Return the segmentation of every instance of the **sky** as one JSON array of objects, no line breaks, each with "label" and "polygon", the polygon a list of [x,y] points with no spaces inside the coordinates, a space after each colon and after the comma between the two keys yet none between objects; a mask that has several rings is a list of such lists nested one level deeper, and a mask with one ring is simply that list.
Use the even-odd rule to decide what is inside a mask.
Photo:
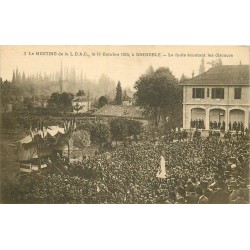
[{"label": "sky", "polygon": [[[195,75],[199,74],[199,67],[201,63],[202,56],[204,56],[205,64],[205,69],[208,70],[211,66],[208,62],[221,58],[223,63],[225,65],[249,64],[249,47],[243,46],[0,46],[0,75],[3,79],[12,80],[12,71],[18,67],[19,71],[24,71],[26,75],[40,73],[38,72],[49,74],[60,70],[61,61],[63,66],[69,68],[74,67],[79,74],[82,71],[87,78],[98,80],[101,74],[106,74],[116,82],[120,81],[123,87],[132,87],[137,79],[151,66],[155,69],[159,67],[169,67],[173,74],[179,79],[183,73],[187,76],[191,77],[193,70]],[[153,56],[144,53],[154,53],[157,54]],[[53,55],[45,55],[49,52],[53,52]]]}]

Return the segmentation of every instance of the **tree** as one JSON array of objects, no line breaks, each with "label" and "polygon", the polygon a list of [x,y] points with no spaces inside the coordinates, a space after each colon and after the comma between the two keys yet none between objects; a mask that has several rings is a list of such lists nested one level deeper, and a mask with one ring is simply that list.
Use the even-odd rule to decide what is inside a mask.
[{"label": "tree", "polygon": [[116,98],[115,97],[115,89],[116,85],[114,81],[108,76],[104,74],[102,74],[99,79],[97,84],[95,92],[97,95],[98,96],[107,96],[112,99]]},{"label": "tree", "polygon": [[116,118],[110,121],[110,125],[112,137],[112,139],[116,141],[116,146],[118,140],[124,140],[128,135],[128,129],[127,124],[123,118]]},{"label": "tree", "polygon": [[[90,120],[80,120],[78,124],[77,125],[76,129],[79,130],[85,130],[89,132],[91,135],[91,133],[96,125],[95,123]],[[92,141],[92,138],[91,139]]]},{"label": "tree", "polygon": [[76,95],[77,96],[85,96],[86,95],[84,91],[85,90],[79,90]]},{"label": "tree", "polygon": [[15,115],[11,113],[3,113],[1,119],[2,117],[1,122],[2,128],[7,130],[11,132],[12,133],[14,129],[16,129],[18,126],[17,120]]},{"label": "tree", "polygon": [[117,141],[120,140],[124,141],[128,136],[134,136],[138,135],[142,132],[143,128],[142,127],[142,123],[139,121],[126,119],[124,118],[116,118],[112,120],[111,119],[110,123],[112,138],[112,139],[116,141],[116,145],[117,143]]},{"label": "tree", "polygon": [[161,119],[165,122],[166,122],[167,117],[172,119],[176,116],[176,112],[180,112],[182,105],[182,89],[178,85],[178,81],[169,69],[170,68],[160,67],[154,72],[149,74],[145,74],[140,77],[136,82],[134,87],[136,91],[135,95],[137,103],[140,107],[144,108],[148,116],[152,117],[156,129],[157,129]]},{"label": "tree", "polygon": [[102,148],[102,145],[110,142],[111,140],[111,135],[110,128],[109,124],[103,123],[99,123],[101,122],[95,123],[91,121],[87,120],[85,121],[81,121],[77,126],[77,130],[83,130],[88,131],[90,135],[90,139],[92,143],[99,144]]},{"label": "tree", "polygon": [[25,97],[23,103],[24,109],[25,107],[28,111],[32,111],[34,108],[34,103],[32,99],[33,98]]},{"label": "tree", "polygon": [[119,80],[116,88],[116,92],[115,103],[117,105],[121,105],[122,103],[122,90],[120,81]]},{"label": "tree", "polygon": [[183,73],[180,79],[180,83],[185,82],[183,81],[189,80],[189,77],[188,77],[184,74]]},{"label": "tree", "polygon": [[15,83],[16,81],[15,71],[13,69],[12,81],[10,82]]},{"label": "tree", "polygon": [[216,60],[212,60],[211,62],[207,62],[207,64],[209,64],[213,67],[215,67],[223,65],[222,59],[220,58]]},{"label": "tree", "polygon": [[83,149],[87,146],[90,145],[90,135],[88,131],[84,130],[79,130],[75,132],[73,132],[72,136],[73,146],[74,146],[78,148]]},{"label": "tree", "polygon": [[99,99],[99,107],[102,107],[108,103],[108,99],[104,96],[101,96]]},{"label": "tree", "polygon": [[22,78],[22,83],[25,83],[26,79],[25,73],[23,71]]},{"label": "tree", "polygon": [[154,70],[151,64],[146,71],[145,73],[146,75],[150,75],[154,74]]},{"label": "tree", "polygon": [[111,134],[109,125],[104,123],[97,123],[92,127],[91,134],[91,141],[92,141],[97,144],[99,144],[102,149],[103,145],[109,143],[111,140]]},{"label": "tree", "polygon": [[56,113],[65,113],[71,111],[72,111],[72,103],[71,103],[74,97],[72,93],[69,93],[65,92],[61,93],[55,92],[57,93],[52,93],[48,101],[48,109],[53,111]]},{"label": "tree", "polygon": [[126,120],[127,129],[128,133],[129,136],[133,135],[134,136],[141,134],[143,130],[142,123],[140,121],[132,120]]}]

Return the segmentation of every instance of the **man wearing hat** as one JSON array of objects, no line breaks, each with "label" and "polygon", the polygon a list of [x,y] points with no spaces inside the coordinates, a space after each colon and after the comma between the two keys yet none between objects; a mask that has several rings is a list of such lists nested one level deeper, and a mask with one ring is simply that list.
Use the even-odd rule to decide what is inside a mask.
[{"label": "man wearing hat", "polygon": [[240,189],[233,191],[233,192],[230,196],[230,203],[233,204],[247,204],[250,202],[246,200],[248,199],[247,198],[245,194],[244,189]]},{"label": "man wearing hat", "polygon": [[204,195],[201,187],[199,185],[195,190],[196,194],[198,198],[198,204],[208,204],[208,198]]},{"label": "man wearing hat", "polygon": [[198,198],[196,194],[195,193],[195,189],[193,184],[190,179],[187,183],[186,188],[186,198],[187,204],[197,204],[198,202]]},{"label": "man wearing hat", "polygon": [[217,181],[216,185],[216,189],[215,190],[212,194],[209,200],[209,203],[212,204],[228,204],[229,202],[229,195],[228,193],[224,191],[224,186],[225,186],[224,182],[220,180],[221,181]]},{"label": "man wearing hat", "polygon": [[202,188],[203,195],[207,197],[209,199],[213,192],[213,190],[209,188],[208,187],[208,181],[204,180],[203,179],[200,183],[200,187]]},{"label": "man wearing hat", "polygon": [[185,190],[184,188],[180,186],[180,187],[177,188],[176,203],[179,204],[185,204]]}]

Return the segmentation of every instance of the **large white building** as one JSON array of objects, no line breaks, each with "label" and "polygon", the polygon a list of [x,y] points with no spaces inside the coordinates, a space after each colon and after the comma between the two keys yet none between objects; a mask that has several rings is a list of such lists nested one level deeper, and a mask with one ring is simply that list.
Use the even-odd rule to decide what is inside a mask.
[{"label": "large white building", "polygon": [[199,75],[179,84],[183,86],[183,128],[188,129],[197,127],[206,130],[213,129],[234,130],[244,127],[244,129],[249,127],[250,94],[249,81],[249,65],[218,65]]}]

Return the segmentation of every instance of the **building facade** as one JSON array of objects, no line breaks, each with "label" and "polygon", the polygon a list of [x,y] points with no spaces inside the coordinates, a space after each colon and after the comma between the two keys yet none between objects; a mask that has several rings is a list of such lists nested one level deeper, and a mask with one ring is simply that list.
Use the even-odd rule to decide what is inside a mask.
[{"label": "building facade", "polygon": [[186,129],[195,128],[207,130],[213,129],[224,130],[242,130],[249,127],[250,94],[249,81],[249,65],[221,65],[211,68],[207,71],[199,75],[179,84],[183,86],[183,128]]},{"label": "building facade", "polygon": [[83,113],[87,113],[90,109],[91,111],[91,103],[88,98],[82,97],[76,96],[78,97],[75,97],[72,101],[73,113],[78,114]]}]

